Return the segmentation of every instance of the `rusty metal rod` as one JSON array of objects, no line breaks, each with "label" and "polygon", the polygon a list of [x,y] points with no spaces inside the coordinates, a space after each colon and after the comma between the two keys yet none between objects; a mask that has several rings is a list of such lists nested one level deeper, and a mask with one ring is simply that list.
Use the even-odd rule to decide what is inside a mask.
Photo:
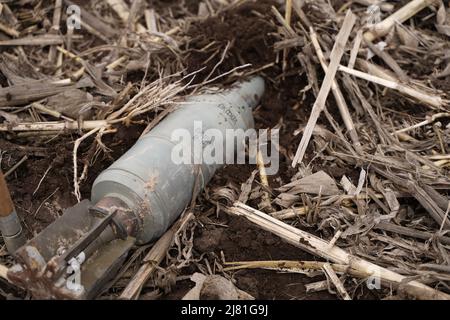
[{"label": "rusty metal rod", "polygon": [[21,246],[25,244],[26,240],[24,236],[20,220],[14,208],[14,205],[9,192],[3,173],[0,170],[0,230],[9,253],[12,254]]}]

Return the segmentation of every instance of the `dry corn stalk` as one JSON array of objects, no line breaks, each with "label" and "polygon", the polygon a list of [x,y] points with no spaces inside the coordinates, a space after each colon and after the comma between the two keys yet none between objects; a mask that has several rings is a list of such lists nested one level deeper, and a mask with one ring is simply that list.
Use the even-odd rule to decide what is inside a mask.
[{"label": "dry corn stalk", "polygon": [[350,254],[344,250],[335,246],[330,247],[328,242],[321,239],[309,233],[286,224],[255,209],[238,202],[232,207],[226,210],[228,212],[246,218],[260,227],[281,237],[289,243],[315,255],[339,264],[347,265],[352,269],[356,270],[364,274],[378,277],[383,285],[392,284],[401,287],[406,293],[419,299],[431,299],[450,300],[450,295],[446,294],[414,280],[410,281],[404,276]]},{"label": "dry corn stalk", "polygon": [[344,286],[329,263],[325,263],[323,267],[323,269],[337,290],[337,291],[341,297],[345,300],[352,300],[348,293],[347,292]]},{"label": "dry corn stalk", "polygon": [[439,109],[443,108],[447,104],[440,96],[430,95],[411,87],[398,82],[389,80],[372,75],[358,70],[352,69],[342,65],[337,68],[341,71],[362,79],[378,84],[397,91],[403,94],[413,98],[429,106]]},{"label": "dry corn stalk", "polygon": [[177,233],[184,228],[193,217],[193,213],[190,212],[184,216],[167,231],[155,244],[144,259],[144,263],[139,270],[134,276],[129,283],[120,296],[120,299],[127,300],[136,299],[138,298],[143,287],[152,274],[156,271],[158,265],[161,263],[170,247]]},{"label": "dry corn stalk", "polygon": [[348,39],[356,21],[356,16],[349,10],[346,15],[341,29],[338,35],[330,56],[330,63],[320,90],[313,108],[302,138],[292,163],[292,167],[296,167],[297,164],[302,161],[313,132],[314,128],[322,110],[325,106],[326,101],[334,79]]},{"label": "dry corn stalk", "polygon": [[76,130],[92,130],[92,129],[104,127],[109,125],[108,121],[102,120],[92,120],[90,121],[83,121],[79,122],[73,121],[66,121],[44,122],[36,122],[12,124],[0,124],[0,132],[5,131],[53,131]]},{"label": "dry corn stalk", "polygon": [[374,40],[387,34],[396,23],[402,23],[409,19],[422,10],[432,4],[436,2],[435,0],[414,0],[409,2],[404,6],[400,9],[382,21],[374,26],[368,31],[364,34],[364,38],[369,41],[374,41]]},{"label": "dry corn stalk", "polygon": [[[343,120],[346,128],[351,139],[356,148],[360,150],[361,146],[352,118],[350,114],[349,109],[342,92],[337,83],[335,79],[333,79],[331,88]],[[311,26],[310,33],[311,41],[318,57],[324,72],[328,72],[328,66],[321,48],[319,43],[317,34]]]}]

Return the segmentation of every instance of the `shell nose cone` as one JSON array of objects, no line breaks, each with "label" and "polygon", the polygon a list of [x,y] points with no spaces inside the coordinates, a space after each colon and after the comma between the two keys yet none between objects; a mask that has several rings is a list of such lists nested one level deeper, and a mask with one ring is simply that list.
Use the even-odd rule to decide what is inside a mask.
[{"label": "shell nose cone", "polygon": [[251,108],[255,108],[259,103],[265,91],[265,82],[263,78],[259,76],[257,76],[243,82],[239,86],[239,91],[240,95]]}]

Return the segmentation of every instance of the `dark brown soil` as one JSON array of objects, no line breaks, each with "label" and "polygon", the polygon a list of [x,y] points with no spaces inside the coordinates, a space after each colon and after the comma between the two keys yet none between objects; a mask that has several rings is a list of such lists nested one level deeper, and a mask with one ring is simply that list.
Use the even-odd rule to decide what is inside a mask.
[{"label": "dark brown soil", "polygon": [[[228,228],[209,226],[199,229],[197,237],[194,243],[195,249],[202,253],[214,252],[219,253],[223,251],[228,261],[286,260],[315,260],[312,256],[297,248],[286,244],[277,237],[267,232],[257,230],[243,218],[231,218],[222,214],[219,218],[220,223],[228,226]],[[327,294],[319,294],[305,295],[305,291],[304,284],[314,281],[319,281],[320,279],[310,279],[302,275],[294,274],[284,274],[271,271],[245,270],[236,272],[233,276],[236,280],[238,286],[258,299],[305,299],[332,298],[332,296]]]},{"label": "dark brown soil", "polygon": [[[205,66],[204,62],[208,60],[211,54],[209,50],[206,52],[200,50],[212,43],[216,43],[216,47],[222,48],[221,53],[225,48],[228,42],[230,42],[228,54],[213,76],[219,75],[237,66],[250,63],[256,68],[273,61],[275,57],[275,53],[272,49],[274,39],[271,34],[274,30],[270,22],[258,18],[254,12],[264,13],[269,11],[274,2],[265,0],[263,1],[245,3],[234,10],[228,11],[216,17],[212,17],[205,20],[197,21],[193,22],[189,29],[188,33],[192,40],[189,44],[190,48],[190,53],[187,58],[186,64],[188,68],[188,72],[193,72],[198,70]],[[221,59],[221,54],[217,54],[213,59],[208,61],[205,71],[199,75],[207,75]],[[199,76],[199,80],[203,77]]]}]

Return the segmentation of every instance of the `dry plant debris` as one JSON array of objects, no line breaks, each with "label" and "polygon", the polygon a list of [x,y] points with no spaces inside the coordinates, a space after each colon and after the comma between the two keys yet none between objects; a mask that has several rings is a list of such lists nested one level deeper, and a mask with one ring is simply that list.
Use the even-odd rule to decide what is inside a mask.
[{"label": "dry plant debris", "polygon": [[[0,167],[7,175],[13,197],[29,236],[36,234],[60,215],[63,209],[89,196],[90,185],[97,175],[170,112],[174,103],[210,85],[223,86],[256,73],[264,76],[269,89],[255,116],[257,128],[280,129],[280,172],[267,177],[263,166],[227,166],[219,172],[207,190],[197,198],[180,221],[154,245],[136,248],[113,282],[109,284],[100,298],[147,299],[181,299],[195,285],[190,279],[196,273],[220,279],[256,298],[303,299],[386,299],[394,293],[403,298],[448,298],[450,293],[450,111],[448,94],[450,87],[450,6],[447,0],[378,1],[372,0],[253,0],[113,1],[22,0],[0,3]],[[0,298],[28,298],[26,293],[6,282],[5,269],[13,262],[0,241]],[[68,27],[74,13],[66,10],[75,4],[81,9],[80,29]],[[383,287],[371,288],[366,280],[379,275]],[[235,213],[258,223],[253,225]]]}]

